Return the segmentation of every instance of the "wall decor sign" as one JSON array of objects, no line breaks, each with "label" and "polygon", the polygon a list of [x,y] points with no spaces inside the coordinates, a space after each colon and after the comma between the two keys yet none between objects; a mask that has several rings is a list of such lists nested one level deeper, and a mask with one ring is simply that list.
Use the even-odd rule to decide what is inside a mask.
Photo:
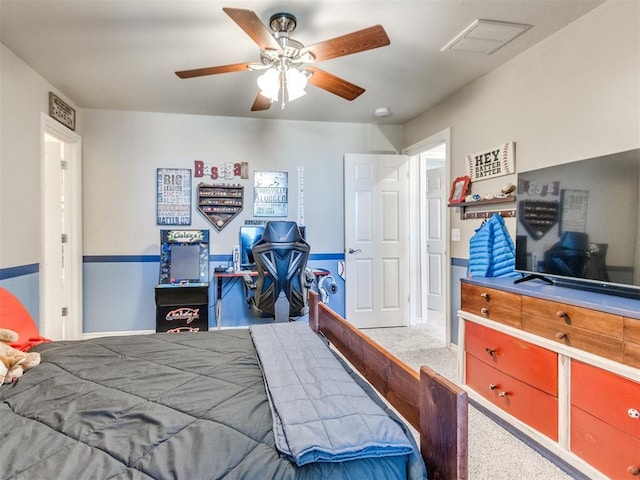
[{"label": "wall decor sign", "polygon": [[472,182],[515,173],[515,142],[510,142],[491,149],[471,155],[466,155],[466,171]]},{"label": "wall decor sign", "polygon": [[76,111],[51,91],[49,93],[49,115],[70,129],[75,131],[76,125]]},{"label": "wall decor sign", "polygon": [[163,168],[157,168],[157,225],[191,225],[191,169]]},{"label": "wall decor sign", "polygon": [[260,171],[254,171],[254,216],[259,217],[286,217],[288,214],[288,172]]},{"label": "wall decor sign", "polygon": [[231,180],[236,177],[239,177],[243,179],[248,179],[248,162],[239,162],[233,163],[229,162],[216,165],[208,165],[200,160],[194,160],[194,178],[200,178],[207,177],[213,180]]}]

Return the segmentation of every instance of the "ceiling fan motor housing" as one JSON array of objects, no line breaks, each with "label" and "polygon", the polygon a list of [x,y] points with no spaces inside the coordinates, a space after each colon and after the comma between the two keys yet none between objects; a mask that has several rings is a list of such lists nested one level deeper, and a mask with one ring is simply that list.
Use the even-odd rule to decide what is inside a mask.
[{"label": "ceiling fan motor housing", "polygon": [[295,30],[297,23],[297,19],[293,14],[282,12],[274,14],[270,18],[269,23],[270,27],[274,32],[279,33],[289,33]]}]

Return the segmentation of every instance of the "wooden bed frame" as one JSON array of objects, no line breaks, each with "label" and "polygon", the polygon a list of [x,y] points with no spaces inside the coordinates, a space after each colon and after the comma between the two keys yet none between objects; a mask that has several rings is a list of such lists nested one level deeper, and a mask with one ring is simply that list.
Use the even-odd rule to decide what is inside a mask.
[{"label": "wooden bed frame", "polygon": [[420,434],[420,450],[426,464],[429,480],[465,480],[468,476],[467,430],[468,426],[468,399],[465,391],[426,366],[422,366],[419,373],[408,366],[319,301],[318,295],[311,291],[309,295],[309,325],[315,331],[325,336],[333,345],[368,381]]}]

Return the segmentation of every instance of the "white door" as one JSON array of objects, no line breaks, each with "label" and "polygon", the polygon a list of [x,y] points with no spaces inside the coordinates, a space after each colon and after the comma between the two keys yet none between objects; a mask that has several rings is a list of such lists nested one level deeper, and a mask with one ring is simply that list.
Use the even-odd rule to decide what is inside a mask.
[{"label": "white door", "polygon": [[348,321],[359,328],[401,326],[408,325],[409,299],[409,272],[408,156],[392,155],[348,154],[344,158],[345,252],[346,276],[345,289],[346,300],[345,315]]},{"label": "white door", "polygon": [[81,339],[82,329],[82,277],[81,172],[81,153],[80,136],[43,114],[41,121],[42,149],[41,156],[41,204],[42,224],[41,235],[42,249],[40,267],[40,309],[39,328],[42,335],[53,340]]},{"label": "white door", "polygon": [[445,168],[431,168],[427,165],[425,186],[426,190],[426,264],[426,277],[427,308],[439,312],[445,312],[445,301],[443,280],[445,265],[445,252],[446,246],[443,216],[445,193]]}]

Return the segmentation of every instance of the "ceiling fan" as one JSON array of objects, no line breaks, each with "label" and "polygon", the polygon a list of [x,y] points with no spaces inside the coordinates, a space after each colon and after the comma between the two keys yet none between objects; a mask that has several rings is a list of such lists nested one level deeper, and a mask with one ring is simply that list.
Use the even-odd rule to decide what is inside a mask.
[{"label": "ceiling fan", "polygon": [[259,92],[252,106],[251,111],[267,110],[281,96],[281,109],[285,106],[285,92],[289,102],[305,94],[304,89],[308,83],[350,101],[362,94],[365,89],[309,64],[389,45],[390,41],[383,27],[378,25],[360,30],[306,47],[288,36],[297,26],[296,17],[289,13],[278,13],[271,16],[269,23],[270,31],[251,10],[228,8],[223,8],[224,12],[245,31],[260,48],[260,62],[251,62],[179,71],[175,72],[177,76],[184,79],[209,75],[242,71],[266,70],[258,79]]}]

